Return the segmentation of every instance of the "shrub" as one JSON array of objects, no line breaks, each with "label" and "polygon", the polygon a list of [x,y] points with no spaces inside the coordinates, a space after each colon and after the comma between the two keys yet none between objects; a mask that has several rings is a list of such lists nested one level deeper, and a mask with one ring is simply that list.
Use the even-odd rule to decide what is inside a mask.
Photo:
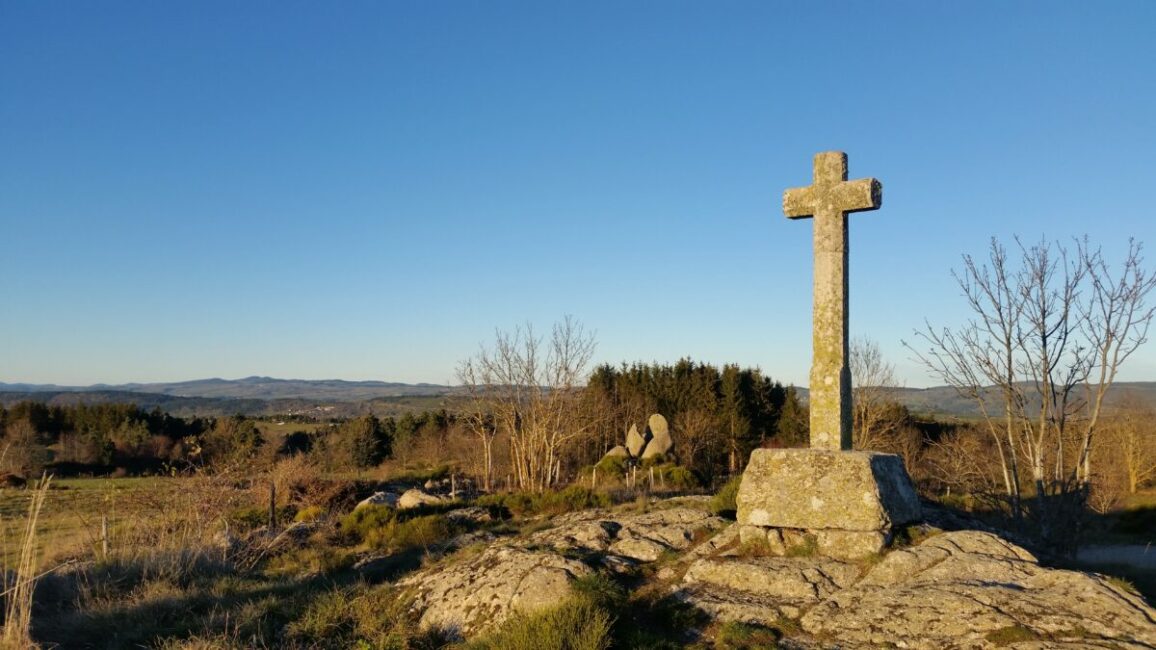
[{"label": "shrub", "polygon": [[355,558],[351,552],[330,546],[324,545],[312,545],[295,549],[270,557],[264,569],[271,575],[299,576],[303,575],[326,574],[348,568],[353,565]]},{"label": "shrub", "polygon": [[710,503],[710,510],[716,515],[732,519],[736,517],[737,507],[736,499],[742,477],[740,475],[732,478],[726,483],[712,499]]},{"label": "shrub", "polygon": [[425,515],[402,521],[397,519],[390,520],[385,526],[369,532],[364,538],[366,545],[395,552],[421,547],[428,547],[450,538],[459,532],[459,527],[443,515]]},{"label": "shrub", "polygon": [[492,508],[501,508],[513,515],[519,517],[535,514],[556,515],[589,508],[608,507],[612,504],[609,494],[594,491],[582,486],[572,486],[563,490],[538,493],[522,492],[486,495],[474,501],[478,505]]},{"label": "shrub", "polygon": [[579,486],[571,486],[560,491],[554,492],[545,492],[537,496],[535,510],[543,514],[556,515],[591,508],[608,507],[612,504],[609,495]]},{"label": "shrub", "polygon": [[672,488],[679,490],[689,490],[699,487],[699,483],[698,479],[692,471],[685,467],[674,465],[670,465],[661,467],[662,478],[666,486]]},{"label": "shrub", "polygon": [[730,622],[725,624],[719,629],[714,647],[718,650],[743,650],[776,647],[781,636],[776,630],[761,626],[738,622]]},{"label": "shrub", "polygon": [[603,477],[608,478],[620,478],[625,474],[628,463],[628,458],[623,456],[606,456],[599,461],[595,466],[601,478]]},{"label": "shrub", "polygon": [[293,645],[319,649],[372,648],[401,648],[420,649],[444,647],[445,641],[434,631],[419,632],[417,622],[404,601],[392,587],[367,588],[360,585],[352,588],[334,590],[314,600],[299,618],[288,625],[286,635]]},{"label": "shrub", "polygon": [[610,633],[613,620],[610,614],[587,598],[575,597],[557,607],[529,614],[518,613],[509,618],[494,633],[467,646],[470,650],[604,650],[610,646]]},{"label": "shrub", "polygon": [[311,505],[299,510],[294,517],[294,521],[301,522],[312,522],[317,520],[324,516],[325,511],[320,505]]},{"label": "shrub", "polygon": [[340,528],[342,532],[355,538],[360,541],[365,541],[369,535],[374,533],[395,519],[396,513],[393,509],[382,505],[368,505],[356,509],[343,517],[340,523]]},{"label": "shrub", "polygon": [[[265,526],[269,523],[269,507],[253,506],[235,509],[229,513],[227,517],[229,522],[243,529],[253,529]],[[284,522],[294,519],[296,512],[296,508],[292,506],[281,506],[274,509],[277,522]]]},{"label": "shrub", "polygon": [[611,578],[602,573],[592,573],[578,578],[570,585],[575,597],[584,599],[599,607],[611,611],[617,611],[625,606],[628,595],[623,587]]}]

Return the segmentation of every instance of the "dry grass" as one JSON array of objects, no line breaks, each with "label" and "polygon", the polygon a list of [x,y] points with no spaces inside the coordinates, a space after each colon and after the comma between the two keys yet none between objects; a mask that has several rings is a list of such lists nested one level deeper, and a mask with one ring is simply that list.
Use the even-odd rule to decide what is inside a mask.
[{"label": "dry grass", "polygon": [[43,476],[31,491],[27,512],[23,524],[23,533],[20,538],[18,558],[14,571],[8,561],[6,553],[3,579],[5,604],[4,610],[5,616],[0,641],[4,648],[26,648],[35,647],[30,637],[33,595],[39,567],[36,538],[39,519],[52,477]]}]

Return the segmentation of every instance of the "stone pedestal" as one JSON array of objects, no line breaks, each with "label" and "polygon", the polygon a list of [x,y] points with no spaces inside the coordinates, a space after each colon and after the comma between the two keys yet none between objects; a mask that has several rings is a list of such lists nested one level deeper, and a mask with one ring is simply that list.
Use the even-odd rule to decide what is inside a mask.
[{"label": "stone pedestal", "polygon": [[[783,539],[784,535],[804,534],[814,537],[819,554],[845,559],[865,556],[882,549],[889,540],[894,527],[917,521],[922,517],[919,501],[901,459],[896,455],[871,452],[812,449],[759,449],[753,451],[737,495],[737,522],[739,526],[767,529],[768,538]],[[757,533],[748,528],[747,537]]]}]

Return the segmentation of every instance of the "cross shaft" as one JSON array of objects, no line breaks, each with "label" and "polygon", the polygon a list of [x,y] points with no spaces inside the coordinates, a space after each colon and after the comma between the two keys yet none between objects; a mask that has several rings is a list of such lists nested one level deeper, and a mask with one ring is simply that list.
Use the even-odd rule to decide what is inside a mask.
[{"label": "cross shaft", "polygon": [[851,449],[852,403],[848,331],[848,213],[878,209],[882,204],[881,185],[874,177],[848,181],[847,155],[841,152],[825,152],[814,155],[813,185],[786,190],[783,197],[783,211],[791,219],[813,217],[814,276],[813,331],[813,359],[810,378],[810,443],[812,448],[839,450]]}]

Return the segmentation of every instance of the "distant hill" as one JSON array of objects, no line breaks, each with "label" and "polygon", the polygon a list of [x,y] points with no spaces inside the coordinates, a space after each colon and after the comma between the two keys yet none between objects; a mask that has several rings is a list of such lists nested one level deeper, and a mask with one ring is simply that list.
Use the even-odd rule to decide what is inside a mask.
[{"label": "distant hill", "polygon": [[235,380],[215,378],[169,383],[134,383],[118,385],[100,384],[82,387],[24,384],[6,384],[0,381],[0,392],[41,393],[45,392],[58,393],[80,392],[89,393],[139,393],[194,398],[249,399],[260,400],[295,399],[326,401],[359,402],[380,398],[414,396],[432,396],[449,394],[455,391],[454,387],[422,383],[418,384],[372,381],[318,380],[279,379],[268,377],[253,376]]},{"label": "distant hill", "polygon": [[181,417],[196,416],[301,414],[319,418],[352,417],[372,412],[380,416],[442,408],[461,391],[456,387],[428,384],[412,384],[371,381],[318,380],[288,380],[265,377],[248,377],[239,380],[209,379],[169,383],[78,386],[63,386],[0,382],[0,405],[9,406],[20,401],[31,400],[57,405],[104,403],[133,403],[145,410],[157,409]]},{"label": "distant hill", "polygon": [[[372,381],[318,380],[288,380],[265,377],[248,377],[239,380],[209,379],[181,382],[74,387],[0,382],[0,405],[7,406],[26,400],[42,401],[54,405],[86,403],[134,403],[146,410],[158,409],[176,416],[210,416],[240,414],[255,416],[296,413],[322,418],[355,416],[372,412],[380,416],[443,408],[451,409],[462,395],[461,387],[427,384],[412,384]],[[957,395],[949,386],[928,388],[901,388],[896,390],[896,399],[916,414],[971,419],[980,415],[974,403]],[[1156,404],[1156,382],[1117,382],[1108,395],[1108,405],[1131,393],[1144,402]],[[808,391],[800,386],[797,390],[803,402],[808,399]]]},{"label": "distant hill", "polygon": [[[941,417],[978,418],[981,414],[972,400],[960,396],[949,385],[927,388],[896,388],[895,399],[916,415],[932,415]],[[1106,404],[1110,406],[1127,395],[1134,395],[1142,402],[1156,404],[1156,382],[1115,382],[1108,394]],[[806,389],[796,388],[801,398],[806,401],[809,396]]]}]

